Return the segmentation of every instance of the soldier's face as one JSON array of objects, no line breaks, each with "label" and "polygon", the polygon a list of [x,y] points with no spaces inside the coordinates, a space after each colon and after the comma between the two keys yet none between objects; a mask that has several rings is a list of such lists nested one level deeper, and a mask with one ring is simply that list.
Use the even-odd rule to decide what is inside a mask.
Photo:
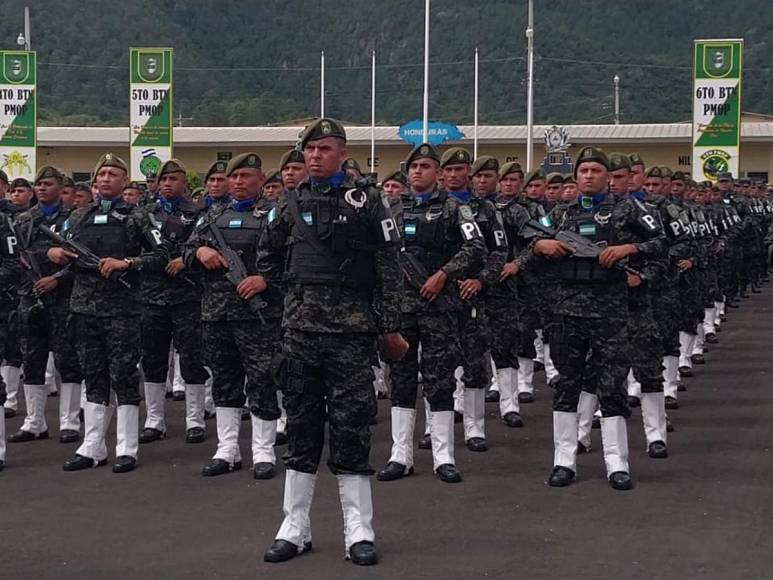
[{"label": "soldier's face", "polygon": [[260,194],[265,178],[263,174],[259,170],[252,168],[242,168],[234,170],[228,177],[229,189],[232,196],[237,200],[244,200],[256,197]]},{"label": "soldier's face", "polygon": [[541,201],[545,197],[546,184],[545,180],[539,179],[534,179],[526,185],[526,197],[532,200]]},{"label": "soldier's face", "polygon": [[686,188],[686,184],[680,180],[672,180],[670,190],[671,195],[676,197],[680,197],[684,195],[684,192]]},{"label": "soldier's face", "polygon": [[207,191],[211,197],[216,199],[224,196],[227,192],[227,179],[225,173],[213,173],[207,178],[206,185]]},{"label": "soldier's face", "polygon": [[10,200],[13,205],[20,208],[25,208],[29,207],[33,194],[33,190],[31,188],[23,187],[16,187],[11,191]]},{"label": "soldier's face", "polygon": [[694,198],[695,203],[704,204],[707,202],[707,198],[705,190],[697,190],[695,193]]},{"label": "soldier's face", "polygon": [[275,181],[271,181],[273,182],[263,185],[263,194],[266,198],[274,201],[279,199],[284,189],[283,184]]},{"label": "soldier's face", "polygon": [[390,180],[382,184],[382,188],[387,198],[393,199],[395,198],[399,198],[405,190],[405,186],[398,181],[394,180]]},{"label": "soldier's face", "polygon": [[51,205],[57,203],[61,195],[62,189],[62,185],[54,178],[45,178],[40,180],[36,183],[38,200],[45,205]]},{"label": "soldier's face", "polygon": [[462,162],[462,164],[454,164],[448,165],[443,168],[443,178],[446,189],[450,191],[462,191],[467,190],[470,166]]},{"label": "soldier's face", "polygon": [[159,183],[156,179],[150,179],[146,181],[147,190],[152,193],[156,193],[159,189]]},{"label": "soldier's face", "polygon": [[609,178],[609,173],[606,167],[600,163],[593,161],[587,161],[580,164],[577,170],[577,177],[578,189],[584,194],[594,194],[607,190]]},{"label": "soldier's face", "polygon": [[122,196],[123,201],[128,204],[133,205],[138,205],[141,198],[141,193],[138,189],[132,188],[128,188],[123,191]]},{"label": "soldier's face", "polygon": [[630,190],[631,174],[627,168],[622,168],[609,172],[609,192],[618,196],[625,195]]},{"label": "soldier's face", "polygon": [[712,204],[719,203],[721,200],[721,194],[719,190],[720,189],[712,189],[710,193],[710,201]]},{"label": "soldier's face", "polygon": [[634,165],[630,170],[630,191],[633,192],[642,191],[643,186],[645,178],[645,173],[643,165]]},{"label": "soldier's face", "polygon": [[561,200],[564,202],[570,202],[576,199],[578,192],[577,187],[575,183],[567,183],[569,184],[564,184],[561,196]]},{"label": "soldier's face", "polygon": [[89,192],[81,191],[76,191],[73,202],[73,206],[77,208],[81,208],[87,206],[93,202],[93,198]]},{"label": "soldier's face", "polygon": [[662,191],[667,193],[672,191],[672,178],[670,177],[664,177],[663,176],[662,181],[663,186]]},{"label": "soldier's face", "polygon": [[123,190],[127,183],[127,173],[118,167],[101,167],[94,179],[96,184],[98,194],[103,197],[109,199],[117,198],[122,194]]},{"label": "soldier's face", "polygon": [[344,142],[341,139],[333,137],[328,137],[308,142],[304,148],[304,156],[308,174],[312,178],[319,180],[327,179],[339,171],[344,161],[348,157]]},{"label": "soldier's face", "polygon": [[646,177],[643,186],[644,191],[649,195],[660,195],[662,188],[662,177]]},{"label": "soldier's face", "polygon": [[519,173],[511,173],[506,175],[500,180],[499,185],[500,192],[505,195],[512,196],[516,195],[520,193],[523,181],[523,175]]},{"label": "soldier's face", "polygon": [[6,193],[8,190],[8,185],[4,181],[0,180],[0,199],[4,198]]},{"label": "soldier's face", "polygon": [[306,166],[302,163],[296,162],[291,162],[286,164],[282,171],[282,178],[286,188],[289,189],[294,189],[307,178]]},{"label": "soldier's face", "polygon": [[562,187],[562,183],[557,184],[551,184],[546,187],[545,194],[545,199],[549,202],[557,202],[560,197]]},{"label": "soldier's face", "polygon": [[162,196],[169,198],[178,198],[183,196],[187,186],[187,182],[185,174],[178,172],[164,174],[160,179],[160,186],[159,190]]},{"label": "soldier's face", "polygon": [[67,186],[69,187],[63,187],[60,198],[61,198],[63,204],[67,206],[74,204],[75,192],[75,188]]},{"label": "soldier's face", "polygon": [[497,184],[497,172],[492,170],[481,170],[472,177],[474,192],[479,195],[487,195],[495,192]]},{"label": "soldier's face", "polygon": [[729,180],[721,180],[718,182],[718,186],[720,190],[720,192],[727,192],[731,190],[733,186],[731,181]]},{"label": "soldier's face", "polygon": [[438,179],[439,165],[436,161],[426,158],[421,158],[410,163],[409,170],[409,182],[413,192],[420,193],[425,193],[430,192],[434,189]]}]

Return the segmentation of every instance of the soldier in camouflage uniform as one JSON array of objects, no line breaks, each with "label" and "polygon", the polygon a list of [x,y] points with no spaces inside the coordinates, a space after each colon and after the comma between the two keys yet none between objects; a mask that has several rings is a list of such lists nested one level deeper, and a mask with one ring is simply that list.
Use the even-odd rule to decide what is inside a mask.
[{"label": "soldier in camouflage uniform", "polygon": [[173,159],[164,163],[159,170],[160,196],[154,207],[148,207],[150,219],[169,247],[170,260],[163,271],[158,273],[145,272],[141,279],[142,311],[142,364],[147,415],[144,427],[139,437],[139,443],[150,443],[166,436],[166,426],[164,408],[169,360],[168,354],[172,343],[179,354],[180,375],[185,382],[186,422],[186,443],[200,443],[206,439],[204,418],[205,384],[209,376],[202,362],[201,337],[200,293],[198,277],[187,271],[181,256],[183,247],[201,213],[200,208],[186,197],[186,168],[179,160]]},{"label": "soldier in camouflage uniform", "polygon": [[60,265],[72,264],[75,277],[70,303],[74,333],[77,338],[80,362],[86,384],[85,425],[84,441],[73,457],[64,463],[63,470],[74,471],[106,464],[107,456],[105,437],[109,425],[111,391],[115,392],[118,404],[116,460],[112,471],[119,473],[134,470],[137,462],[139,410],[140,397],[138,365],[141,353],[139,272],[161,272],[168,262],[168,251],[145,211],[127,205],[120,196],[127,179],[128,169],[124,161],[108,152],[98,161],[94,172],[100,198],[94,205],[74,211],[63,226],[63,236],[85,245],[101,258],[97,269],[85,266],[76,254],[57,246],[48,250],[49,260]]},{"label": "soldier in camouflage uniform", "polygon": [[228,193],[228,183],[226,175],[227,162],[219,160],[210,165],[205,175],[204,181],[207,193],[203,198],[202,205],[204,209],[209,210],[214,206],[230,204],[230,197]]},{"label": "soldier in camouflage uniform", "polygon": [[[232,202],[211,210],[196,228],[185,246],[184,261],[190,268],[197,265],[205,269],[202,303],[203,342],[206,361],[213,374],[213,394],[216,406],[218,445],[214,458],[201,470],[204,477],[221,475],[241,468],[241,456],[238,442],[243,405],[248,401],[252,423],[252,446],[253,474],[256,479],[268,479],[274,476],[275,454],[273,448],[276,438],[277,420],[280,416],[275,385],[270,370],[272,359],[278,351],[281,339],[282,293],[276,277],[268,281],[275,282],[266,290],[266,281],[257,271],[258,243],[269,222],[276,217],[275,202],[260,196],[264,178],[260,156],[254,153],[245,153],[231,159],[226,170]],[[237,252],[248,274],[236,285],[227,278],[228,263],[223,253],[229,248]],[[264,258],[276,266],[282,263],[282,252],[272,252]],[[219,247],[215,229],[220,231],[227,248]]]},{"label": "soldier in camouflage uniform", "polygon": [[280,159],[279,167],[282,177],[282,181],[286,190],[295,189],[301,182],[305,180],[307,176],[307,172],[302,151],[294,148],[285,153]]},{"label": "soldier in camouflage uniform", "polygon": [[14,225],[23,266],[26,272],[19,290],[20,299],[18,315],[25,379],[24,387],[27,415],[21,429],[9,437],[9,442],[25,442],[48,437],[45,409],[48,392],[45,377],[49,354],[53,351],[56,368],[61,376],[59,407],[60,425],[60,443],[73,443],[80,438],[80,422],[79,415],[82,377],[72,330],[68,325],[70,295],[72,288],[72,272],[48,262],[47,251],[54,243],[40,231],[41,226],[60,233],[72,210],[61,203],[63,177],[57,169],[46,165],[38,172],[35,182],[39,203],[18,217]]},{"label": "soldier in camouflage uniform", "polygon": [[388,464],[376,474],[380,481],[396,480],[413,473],[413,440],[419,372],[422,377],[423,395],[430,405],[429,421],[435,474],[440,480],[449,483],[461,482],[461,475],[454,465],[454,415],[453,411],[454,371],[461,356],[459,341],[459,312],[462,308],[457,282],[479,268],[485,254],[484,241],[468,207],[435,188],[440,158],[432,144],[421,144],[411,151],[406,160],[412,192],[403,195],[399,222],[404,241],[404,249],[400,256],[405,273],[404,294],[401,304],[403,316],[401,331],[411,345],[404,360],[391,363],[392,398],[392,449]]},{"label": "soldier in camouflage uniform", "polygon": [[[17,333],[18,319],[16,312],[18,305],[17,287],[20,282],[20,277],[8,280],[0,294],[0,319],[4,328],[2,335],[3,342],[0,347],[3,353],[0,359],[0,375],[6,387],[6,396],[4,406],[4,418],[10,418],[16,416],[18,409],[18,393],[21,388],[21,373],[22,357]],[[6,197],[0,197],[0,218],[9,228],[19,211]],[[0,172],[0,184],[8,188],[8,179],[4,172]],[[6,192],[6,196],[10,194]]]},{"label": "soldier in camouflage uniform", "polygon": [[[399,332],[401,319],[402,277],[399,267],[400,233],[380,190],[356,186],[340,168],[346,157],[346,136],[342,125],[325,117],[310,124],[300,137],[310,179],[288,193],[279,205],[279,217],[271,222],[260,243],[266,252],[287,251],[286,270],[287,288],[283,324],[285,331],[282,356],[277,362],[277,375],[288,417],[284,519],[275,540],[263,557],[267,562],[283,562],[310,548],[311,536],[309,513],[327,426],[330,450],[328,465],[337,478],[343,514],[346,553],[355,564],[366,565],[377,563],[370,481],[370,421],[377,410],[371,366],[375,362],[377,333],[382,335],[382,349],[388,359],[401,359],[408,347]],[[260,271],[268,276],[278,268],[276,261],[260,259]]]},{"label": "soldier in camouflage uniform", "polygon": [[557,320],[550,330],[554,361],[559,372],[554,394],[553,413],[555,455],[553,469],[548,482],[552,486],[567,486],[575,478],[578,441],[577,407],[584,377],[594,376],[602,414],[601,426],[608,480],[613,489],[624,490],[633,488],[628,465],[626,418],[630,415],[623,383],[630,365],[626,318],[628,310],[628,288],[642,282],[614,265],[624,259],[639,254],[645,257],[661,251],[660,239],[644,241],[641,220],[646,213],[630,200],[617,201],[607,194],[609,160],[601,150],[586,146],[580,152],[574,167],[581,196],[568,207],[559,229],[572,231],[593,242],[606,242],[606,247],[597,258],[571,256],[574,248],[558,240],[540,239],[533,244],[535,256],[549,259],[544,267],[555,268],[561,281],[554,306]]}]

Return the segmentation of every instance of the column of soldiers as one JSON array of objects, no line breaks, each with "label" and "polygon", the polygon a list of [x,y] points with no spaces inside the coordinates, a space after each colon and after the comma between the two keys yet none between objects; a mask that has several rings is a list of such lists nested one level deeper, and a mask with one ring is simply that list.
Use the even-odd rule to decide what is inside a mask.
[{"label": "column of soldiers", "polygon": [[[417,402],[426,410],[426,435],[418,447],[431,449],[434,474],[445,484],[463,481],[453,450],[458,408],[468,451],[486,452],[485,401],[498,403],[500,418],[507,427],[524,428],[521,406],[535,401],[535,360],[540,359],[552,392],[554,452],[548,485],[562,488],[578,478],[577,455],[591,452],[591,427],[600,427],[608,484],[615,490],[631,490],[627,426],[632,407],[640,406],[649,457],[668,458],[669,411],[679,408],[678,395],[694,364],[704,364],[707,345],[715,344],[727,312],[767,280],[773,207],[763,187],[719,173],[717,183],[697,183],[664,167],[647,167],[642,157],[583,147],[570,175],[532,171],[454,146],[442,154],[425,142],[406,156],[405,169],[385,176],[379,189],[347,155],[345,130],[335,120],[323,118],[305,128],[298,147],[284,154],[276,171],[264,172],[259,154],[249,152],[209,167],[199,201],[192,201],[181,160],[167,160],[149,182],[152,193],[129,181],[126,163],[108,152],[96,163],[94,184],[71,184],[57,168],[42,167],[33,184],[8,180],[1,172],[0,251],[0,339],[5,417],[14,416],[21,368],[26,418],[9,443],[47,438],[45,370],[51,352],[59,377],[60,442],[81,444],[63,469],[73,471],[107,464],[106,435],[113,413],[117,414],[115,473],[135,470],[140,446],[167,437],[165,406],[170,347],[176,351],[185,388],[186,443],[206,440],[207,386],[211,383],[218,449],[201,474],[216,477],[242,468],[238,439],[243,419],[250,419],[253,478],[270,480],[276,472],[275,446],[286,443],[284,519],[264,559],[279,563],[311,549],[310,511],[327,429],[329,469],[336,475],[343,513],[346,555],[360,565],[377,563],[370,477],[392,482],[413,474]],[[391,396],[391,454],[378,472],[370,464],[370,427],[375,416],[377,390]],[[144,397],[147,416],[140,431],[139,405]],[[2,433],[0,468],[6,459]]]}]

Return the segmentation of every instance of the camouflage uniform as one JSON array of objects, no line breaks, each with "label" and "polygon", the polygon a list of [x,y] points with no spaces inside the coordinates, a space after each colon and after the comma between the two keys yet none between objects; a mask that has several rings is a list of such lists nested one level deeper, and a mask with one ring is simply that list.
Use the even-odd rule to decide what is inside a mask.
[{"label": "camouflage uniform", "polygon": [[[20,274],[14,279],[9,281],[0,292],[0,323],[3,327],[0,361],[0,374],[6,384],[7,398],[4,405],[6,412],[10,415],[15,415],[18,408],[18,392],[20,384],[22,357],[18,335],[18,297],[15,290],[20,280]],[[0,220],[5,221],[9,228],[18,213],[17,209],[5,199],[0,199]]]}]

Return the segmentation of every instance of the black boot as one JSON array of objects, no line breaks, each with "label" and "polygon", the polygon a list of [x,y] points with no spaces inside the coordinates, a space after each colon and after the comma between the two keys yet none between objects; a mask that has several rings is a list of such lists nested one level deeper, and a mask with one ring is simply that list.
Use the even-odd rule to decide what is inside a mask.
[{"label": "black boot", "polygon": [[215,458],[202,468],[202,476],[208,477],[217,476],[241,469],[242,465],[240,461],[236,462],[232,464],[222,459]]},{"label": "black boot", "polygon": [[648,450],[648,454],[650,458],[659,459],[668,458],[668,453],[666,444],[662,441],[655,441],[649,445]]},{"label": "black boot", "polygon": [[475,452],[484,452],[488,450],[487,442],[484,438],[480,437],[473,437],[464,442],[469,450]]},{"label": "black boot", "polygon": [[27,431],[20,429],[20,430],[10,435],[7,439],[9,443],[29,442],[33,441],[38,440],[48,439],[48,431],[44,431],[38,434]]},{"label": "black boot", "polygon": [[264,562],[277,563],[287,561],[307,551],[311,550],[312,546],[311,542],[306,542],[302,548],[288,541],[280,539],[276,539],[264,554]]},{"label": "black boot", "polygon": [[515,412],[507,412],[502,420],[506,426],[513,428],[519,428],[524,426],[524,423],[520,414]]},{"label": "black boot", "polygon": [[451,464],[441,464],[436,470],[436,476],[442,481],[446,483],[458,483],[462,481],[462,477],[460,472],[456,469],[455,465]]},{"label": "black boot", "polygon": [[69,429],[65,429],[60,431],[59,441],[64,444],[77,442],[80,438],[79,432],[74,430]]},{"label": "black boot", "polygon": [[165,432],[152,428],[144,428],[140,434],[138,439],[140,444],[145,444],[153,442],[165,438]]},{"label": "black boot", "polygon": [[378,563],[378,555],[374,543],[369,541],[361,541],[352,545],[349,549],[349,556],[353,564],[364,566],[374,565]]},{"label": "black boot", "polygon": [[548,485],[552,487],[567,487],[575,478],[575,472],[572,470],[563,466],[554,466],[548,480]]},{"label": "black boot", "polygon": [[186,433],[186,443],[192,444],[201,443],[206,440],[206,429],[199,427],[194,427],[187,430]]},{"label": "black boot", "polygon": [[633,408],[639,407],[641,406],[641,402],[640,398],[635,396],[629,395],[628,398],[628,402],[630,407]]},{"label": "black boot", "polygon": [[113,473],[124,473],[132,471],[136,468],[137,462],[136,458],[130,456],[124,455],[122,456],[118,456],[116,459],[112,469]]},{"label": "black boot", "polygon": [[608,479],[611,487],[616,490],[624,491],[627,490],[631,490],[633,487],[633,481],[629,473],[623,471],[619,471],[611,474]]},{"label": "black boot", "polygon": [[389,461],[386,466],[377,472],[376,478],[380,481],[392,481],[404,478],[414,473],[414,467],[406,467],[406,466],[397,462]]},{"label": "black boot", "polygon": [[98,462],[88,457],[77,454],[64,462],[63,467],[63,471],[77,471],[105,465],[107,464],[107,460],[105,459]]},{"label": "black boot", "polygon": [[424,450],[431,450],[432,446],[431,441],[431,435],[428,433],[422,437],[418,444],[418,448]]},{"label": "black boot", "polygon": [[499,391],[493,390],[488,390],[485,396],[485,402],[488,403],[496,403],[500,401],[500,395]]}]

